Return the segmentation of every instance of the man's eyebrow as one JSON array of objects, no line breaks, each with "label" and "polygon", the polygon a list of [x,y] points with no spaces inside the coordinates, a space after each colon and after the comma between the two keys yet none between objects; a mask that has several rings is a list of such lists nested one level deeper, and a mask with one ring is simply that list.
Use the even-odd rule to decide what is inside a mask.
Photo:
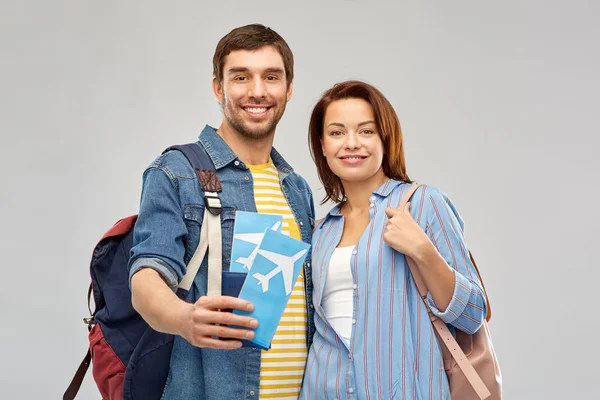
[{"label": "man's eyebrow", "polygon": [[284,69],[277,67],[271,67],[266,69],[265,68],[265,72],[274,73],[278,73],[282,74],[284,73]]},{"label": "man's eyebrow", "polygon": [[[232,67],[227,70],[227,74],[232,74],[248,72],[251,71],[246,67]],[[284,69],[276,67],[265,68],[264,72],[271,73],[277,73],[282,74],[284,73]]]},{"label": "man's eyebrow", "polygon": [[244,67],[232,67],[227,70],[227,74],[232,74],[244,72],[248,72],[249,70],[248,68]]}]

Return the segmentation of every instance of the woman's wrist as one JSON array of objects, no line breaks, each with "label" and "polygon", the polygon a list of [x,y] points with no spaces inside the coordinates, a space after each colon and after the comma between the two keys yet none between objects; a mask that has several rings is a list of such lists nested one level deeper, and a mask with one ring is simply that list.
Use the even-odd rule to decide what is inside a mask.
[{"label": "woman's wrist", "polygon": [[428,261],[433,260],[437,255],[438,257],[437,250],[432,242],[427,239],[421,242],[416,246],[414,251],[411,257],[420,266],[429,264]]}]

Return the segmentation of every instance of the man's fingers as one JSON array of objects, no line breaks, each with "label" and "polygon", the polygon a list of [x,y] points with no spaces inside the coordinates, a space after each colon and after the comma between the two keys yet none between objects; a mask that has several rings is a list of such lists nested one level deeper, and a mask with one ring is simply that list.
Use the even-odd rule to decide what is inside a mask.
[{"label": "man's fingers", "polygon": [[205,323],[224,325],[234,325],[254,329],[258,327],[258,321],[251,317],[237,315],[230,312],[212,311],[207,311],[203,319]]},{"label": "man's fingers", "polygon": [[255,334],[253,331],[223,326],[212,325],[208,325],[203,328],[202,336],[215,336],[220,338],[243,339],[249,340],[254,338]]},{"label": "man's fingers", "polygon": [[236,309],[242,311],[249,312],[253,311],[253,305],[249,302],[238,298],[227,296],[202,296],[197,302],[196,304],[204,308],[212,310],[225,309]]},{"label": "man's fingers", "polygon": [[237,349],[242,346],[242,342],[237,340],[220,340],[207,337],[199,340],[196,346],[205,348],[222,349],[228,350]]}]

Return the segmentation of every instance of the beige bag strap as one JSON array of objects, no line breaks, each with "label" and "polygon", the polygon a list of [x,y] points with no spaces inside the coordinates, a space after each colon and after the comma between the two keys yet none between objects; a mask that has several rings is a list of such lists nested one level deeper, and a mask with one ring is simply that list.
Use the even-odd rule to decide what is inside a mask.
[{"label": "beige bag strap", "polygon": [[[221,243],[222,241],[220,216],[212,213],[206,208],[205,209],[198,247],[187,265],[187,270],[178,287],[189,291],[198,272],[205,256],[208,250],[208,271],[207,296],[221,296],[222,263],[222,250]],[[218,206],[221,207],[220,200]]]},{"label": "beige bag strap", "polygon": [[[479,397],[483,400],[491,396],[491,394],[485,384],[460,347],[444,322],[433,314],[429,306],[427,299],[428,290],[424,282],[417,265],[411,258],[406,257],[410,270],[423,301],[428,311],[429,317],[441,340],[447,348],[461,370]],[[398,208],[403,209],[406,204],[420,185],[412,185],[408,190],[401,201]]]}]

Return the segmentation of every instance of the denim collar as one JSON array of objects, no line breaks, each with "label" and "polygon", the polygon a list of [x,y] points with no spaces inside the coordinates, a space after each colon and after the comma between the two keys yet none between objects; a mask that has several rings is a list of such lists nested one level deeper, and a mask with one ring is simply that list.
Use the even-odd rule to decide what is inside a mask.
[{"label": "denim collar", "polygon": [[[206,125],[200,134],[199,141],[205,148],[217,170],[221,169],[233,161],[238,160],[243,163],[216,131],[216,129],[208,125]],[[293,169],[273,147],[270,154],[270,155],[277,170],[285,174],[290,174],[294,172]]]}]

